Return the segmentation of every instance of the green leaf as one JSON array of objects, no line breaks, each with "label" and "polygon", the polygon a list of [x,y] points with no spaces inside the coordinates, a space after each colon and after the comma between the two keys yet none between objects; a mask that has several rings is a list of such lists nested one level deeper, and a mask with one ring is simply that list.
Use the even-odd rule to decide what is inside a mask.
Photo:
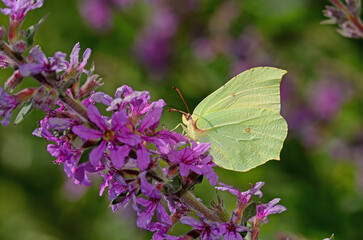
[{"label": "green leaf", "polygon": [[119,195],[118,196],[118,197],[111,202],[111,205],[115,205],[121,202],[122,202],[122,201],[128,194],[128,192],[126,191],[124,192]]},{"label": "green leaf", "polygon": [[16,125],[23,121],[32,111],[34,109],[33,107],[33,103],[31,102],[27,102],[29,103],[25,103],[21,110],[19,112],[14,122],[14,125]]},{"label": "green leaf", "polygon": [[241,225],[246,225],[249,219],[257,214],[256,207],[256,203],[252,202],[244,211],[243,213],[243,217],[242,220]]},{"label": "green leaf", "polygon": [[33,45],[36,32],[37,32],[41,24],[43,24],[45,20],[48,16],[50,14],[46,14],[42,19],[41,18],[37,24],[31,26],[26,30],[24,40],[26,41],[27,45],[27,47],[31,47]]}]

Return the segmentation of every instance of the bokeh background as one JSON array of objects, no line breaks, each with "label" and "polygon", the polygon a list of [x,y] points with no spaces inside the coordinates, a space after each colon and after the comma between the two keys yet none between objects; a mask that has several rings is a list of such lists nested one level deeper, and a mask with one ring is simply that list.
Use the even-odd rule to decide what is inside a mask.
[{"label": "bokeh background", "polygon": [[[96,71],[103,77],[105,84],[100,90],[112,95],[117,87],[127,84],[138,90],[149,90],[153,100],[163,98],[171,107],[186,110],[178,95],[171,87],[178,86],[191,110],[205,97],[236,74],[254,66],[271,66],[283,68],[289,72],[282,80],[282,113],[289,123],[289,135],[281,155],[281,161],[272,161],[246,173],[240,173],[217,169],[221,181],[244,190],[252,183],[264,181],[262,202],[266,202],[276,197],[280,197],[289,211],[270,217],[270,222],[262,228],[261,239],[320,239],[327,237],[334,233],[337,239],[362,239],[363,211],[363,41],[341,37],[332,26],[319,24],[324,18],[321,12],[329,1],[303,0],[230,0],[226,1],[210,0],[161,1],[115,0],[46,0],[43,8],[31,12],[23,26],[32,25],[47,13],[51,13],[37,35],[36,41],[49,56],[58,51],[69,53],[76,42],[80,42],[83,50],[88,47],[93,50],[91,59],[96,65]],[[45,114],[38,110],[17,126],[0,127],[0,240],[56,240],[60,239],[97,240],[150,239],[151,234],[135,228],[135,216],[128,209],[112,213],[106,196],[98,197],[100,178],[93,177],[93,186],[89,188],[75,185],[67,179],[62,167],[52,164],[53,159],[46,151],[47,142],[30,134]],[[196,188],[197,195],[207,202],[215,198],[215,191],[206,182]],[[164,111],[162,123],[171,130],[181,121],[181,114]],[[12,72],[3,69],[0,74],[2,84]],[[224,195],[227,205],[233,207],[233,196]],[[8,16],[0,16],[0,24],[7,26]],[[30,78],[26,84],[36,85]]]}]

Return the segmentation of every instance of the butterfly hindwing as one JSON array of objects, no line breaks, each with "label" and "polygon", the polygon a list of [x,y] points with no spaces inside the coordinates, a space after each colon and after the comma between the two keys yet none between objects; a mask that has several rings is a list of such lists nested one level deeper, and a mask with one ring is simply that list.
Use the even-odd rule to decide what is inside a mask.
[{"label": "butterfly hindwing", "polygon": [[247,171],[272,159],[279,159],[280,152],[285,138],[287,134],[287,125],[284,119],[276,112],[260,108],[246,108],[241,111],[241,109],[227,109],[209,114],[204,118],[200,118],[197,123],[197,127],[201,129],[205,129],[206,133],[200,137],[199,142],[211,142],[210,153],[213,157],[215,163],[221,167],[232,170],[239,171]]}]

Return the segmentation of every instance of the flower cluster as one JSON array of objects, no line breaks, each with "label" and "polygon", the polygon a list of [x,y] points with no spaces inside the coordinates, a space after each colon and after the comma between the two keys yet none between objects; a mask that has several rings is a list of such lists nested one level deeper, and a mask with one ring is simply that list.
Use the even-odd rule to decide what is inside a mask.
[{"label": "flower cluster", "polygon": [[[216,166],[212,161],[212,157],[209,153],[210,144],[196,142],[184,135],[159,127],[160,118],[165,104],[164,100],[151,101],[148,91],[136,91],[125,85],[116,90],[114,97],[94,90],[103,84],[93,68],[85,69],[92,50],[86,49],[81,60],[79,59],[80,47],[78,42],[74,47],[67,62],[65,53],[56,52],[53,57],[47,57],[38,45],[31,48],[27,56],[23,56],[24,51],[17,51],[18,47],[11,40],[26,41],[23,31],[14,31],[10,29],[13,38],[8,37],[9,43],[1,40],[0,57],[1,67],[15,67],[14,74],[6,81],[5,86],[11,92],[15,90],[24,77],[32,77],[40,83],[41,87],[24,89],[12,95],[0,87],[0,114],[3,125],[9,125],[12,110],[22,107],[15,121],[18,124],[35,106],[47,113],[33,134],[52,142],[47,148],[48,152],[56,158],[55,164],[63,164],[66,175],[74,180],[75,184],[91,185],[89,174],[96,173],[104,179],[100,187],[100,196],[107,190],[113,212],[130,203],[138,216],[136,224],[139,228],[155,232],[153,239],[241,239],[249,233],[252,239],[257,239],[262,223],[266,223],[268,215],[285,211],[285,207],[276,204],[280,199],[274,199],[270,203],[257,205],[250,200],[253,195],[262,196],[262,182],[253,185],[249,191],[241,192],[233,187],[220,183],[215,189],[229,192],[237,196],[237,205],[230,217],[219,197],[219,204],[213,203],[211,208],[206,206],[192,194],[191,190],[206,177],[212,186],[218,184],[218,177],[212,168]],[[26,12],[42,5],[42,1],[2,0],[10,8],[3,11],[11,16],[10,21],[24,19]],[[176,222],[191,226],[192,230],[181,237],[169,235]],[[24,49],[32,47],[25,44]]]},{"label": "flower cluster", "polygon": [[[180,237],[168,236],[167,233],[179,219],[184,224],[192,226],[193,230],[184,236],[198,236],[202,239],[236,239],[243,239],[240,233],[257,232],[269,214],[278,213],[269,209],[276,204],[254,206],[256,210],[252,215],[244,215],[245,210],[251,205],[250,199],[253,195],[262,196],[261,188],[263,183],[259,182],[246,192],[240,192],[236,188],[220,183],[216,190],[228,191],[237,196],[237,206],[230,219],[227,215],[223,205],[219,204],[210,209],[203,206],[205,211],[196,211],[199,216],[199,221],[189,215],[194,211],[193,204],[202,205],[189,191],[204,175],[213,186],[218,182],[218,177],[213,170],[212,156],[208,155],[210,143],[197,143],[178,133],[172,132],[165,129],[157,130],[158,125],[165,102],[161,100],[150,102],[150,97],[147,91],[135,91],[128,86],[123,86],[116,90],[114,98],[102,92],[93,93],[87,98],[82,101],[87,108],[87,114],[90,121],[86,123],[62,105],[53,112],[48,114],[34,134],[56,143],[48,145],[48,151],[57,158],[55,162],[64,164],[64,169],[68,177],[73,177],[75,184],[91,185],[88,174],[97,172],[104,178],[100,192],[101,196],[107,187],[113,211],[125,206],[130,202],[138,217],[136,225],[140,228],[155,232],[154,239],[184,239]],[[104,106],[111,116],[102,116],[95,104],[100,104]],[[81,163],[81,157],[87,149],[92,149],[87,160]],[[252,224],[252,216],[256,219],[250,229],[246,227],[247,220],[251,219]],[[280,213],[286,209],[278,205]],[[167,203],[169,207],[168,211],[163,203]],[[155,215],[157,222],[153,221]]]},{"label": "flower cluster", "polygon": [[323,13],[329,19],[322,22],[324,24],[337,24],[338,26],[337,31],[342,35],[346,37],[353,38],[363,38],[363,23],[360,18],[361,6],[361,0],[346,0],[346,5],[339,0],[330,0],[333,6],[327,6]]}]

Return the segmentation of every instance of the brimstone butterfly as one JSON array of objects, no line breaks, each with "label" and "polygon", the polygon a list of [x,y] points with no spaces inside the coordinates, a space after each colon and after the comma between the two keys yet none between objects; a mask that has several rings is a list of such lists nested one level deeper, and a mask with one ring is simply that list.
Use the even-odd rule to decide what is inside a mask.
[{"label": "brimstone butterfly", "polygon": [[287,135],[287,123],[280,114],[280,82],[282,77],[287,71],[270,67],[258,67],[246,71],[236,76],[217,90],[205,98],[195,109],[191,116],[183,115],[183,122],[186,126],[185,130],[188,136],[196,141],[211,143],[210,152],[213,158],[214,163],[223,168],[238,171],[247,171],[268,161],[274,159],[279,160],[281,150],[285,139]]}]

